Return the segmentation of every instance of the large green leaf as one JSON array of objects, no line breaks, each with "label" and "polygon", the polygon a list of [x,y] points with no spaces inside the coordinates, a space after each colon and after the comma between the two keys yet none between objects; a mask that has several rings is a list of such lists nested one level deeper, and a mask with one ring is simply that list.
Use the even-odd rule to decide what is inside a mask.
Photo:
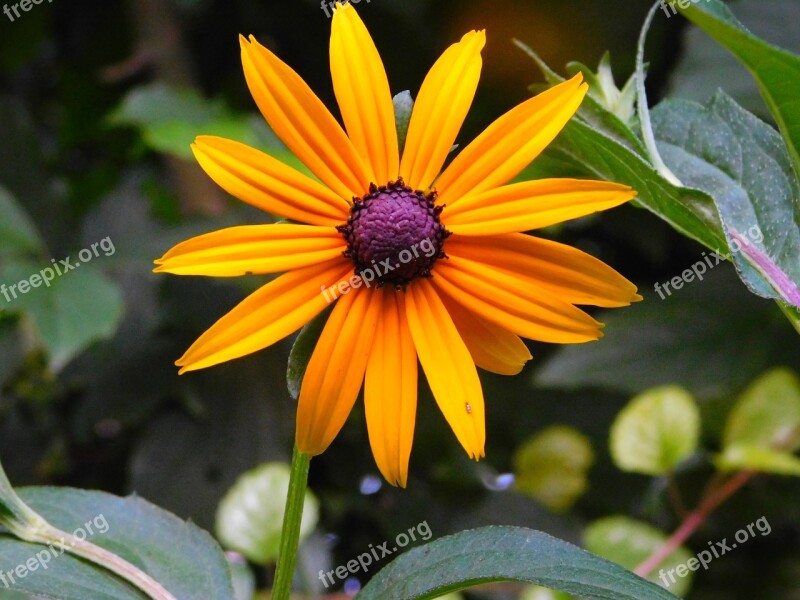
[{"label": "large green leaf", "polygon": [[[705,107],[689,101],[665,101],[652,111],[652,121],[660,152],[667,166],[681,179],[685,186],[701,190],[713,197],[721,218],[734,263],[741,278],[753,293],[800,307],[800,187],[792,170],[791,162],[780,137],[774,130],[739,106],[723,92],[719,92]],[[725,254],[724,246],[712,249]]]},{"label": "large green leaf", "polygon": [[403,554],[375,576],[356,598],[360,600],[410,600],[435,598],[443,594],[483,583],[502,581],[527,582],[590,599],[625,600],[674,600],[675,596],[658,586],[639,577],[615,564],[542,532],[518,527],[485,527],[444,537]]},{"label": "large green leaf", "polygon": [[[705,103],[721,88],[746,109],[766,118],[770,114],[755,81],[741,62],[700,28],[690,27],[684,31],[681,56],[670,76],[670,82],[666,96],[687,99]],[[800,52],[800,38],[797,34],[797,20],[800,8],[796,0],[738,0],[735,5],[736,16],[753,34],[769,40],[773,44],[796,54]]]},{"label": "large green leaf", "polygon": [[800,57],[772,45],[756,37],[741,24],[726,5],[719,0],[707,0],[701,3],[690,2],[685,8],[678,5],[683,14],[736,56],[748,69],[756,80],[763,96],[787,143],[796,173],[800,177]]},{"label": "large green leaf", "polygon": [[[577,117],[571,120],[544,153],[520,175],[519,180],[546,176],[539,163],[545,161],[548,168],[558,165],[557,170],[560,175],[579,175],[628,184],[639,193],[633,204],[646,208],[665,220],[678,231],[710,248],[723,248],[726,243],[713,198],[700,191],[678,187],[663,178],[648,160],[642,143],[620,119],[591,98],[586,98]],[[557,75],[532,52],[522,46],[539,66],[550,84],[558,83],[564,79]]]},{"label": "large green leaf", "polygon": [[[170,591],[179,600],[233,600],[234,596],[228,568],[221,550],[208,533],[137,497],[121,498],[106,493],[65,488],[23,488],[17,491],[21,498],[54,526],[71,533],[83,530],[88,540],[120,556],[140,568]],[[24,542],[3,534],[0,538],[0,554],[4,570],[23,565],[35,566],[35,570],[26,567],[26,576],[15,578],[8,588],[43,597],[64,600],[84,600],[98,598],[113,600],[141,600],[145,596],[126,582],[97,566],[68,554],[49,550],[46,546]]]},{"label": "large green leaf", "polygon": [[677,187],[661,177],[646,159],[587,123],[574,119],[563,130],[548,152],[548,157],[580,165],[585,174],[595,178],[623,183],[632,186],[638,193],[634,204],[644,207],[665,220],[678,231],[710,248],[726,248],[726,243],[720,224],[719,217],[712,198],[701,191]]},{"label": "large green leaf", "polygon": [[[51,369],[58,371],[78,354],[96,340],[110,337],[116,330],[123,313],[122,299],[118,287],[93,265],[71,259],[70,264],[75,268],[58,276],[53,269],[53,265],[28,262],[13,262],[0,266],[0,281],[18,286],[0,301],[0,305],[12,312],[22,312],[33,324],[35,331],[48,353]],[[23,293],[19,293],[19,282],[26,282]]]},{"label": "large green leaf", "polygon": [[[634,203],[649,209],[681,232],[722,255],[729,255],[729,248],[742,248],[732,257],[744,282],[756,293],[788,303],[787,317],[798,327],[797,307],[800,303],[798,247],[798,184],[792,174],[790,161],[778,136],[764,124],[724,96],[719,96],[706,111],[713,111],[716,118],[704,120],[698,142],[694,137],[699,111],[682,111],[683,104],[667,103],[661,111],[653,112],[657,120],[656,138],[687,187],[672,185],[652,165],[640,145],[629,142],[631,133],[619,119],[590,98],[539,160],[552,174],[589,176],[631,185],[639,193]],[[563,80],[533,55],[550,84]],[[547,175],[535,163],[523,173],[522,179]],[[749,231],[763,232],[764,240],[746,245]]]}]

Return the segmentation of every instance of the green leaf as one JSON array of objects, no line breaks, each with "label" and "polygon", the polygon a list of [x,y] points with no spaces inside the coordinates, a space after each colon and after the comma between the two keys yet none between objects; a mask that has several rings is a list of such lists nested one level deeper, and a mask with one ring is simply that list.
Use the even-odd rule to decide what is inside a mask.
[{"label": "green leaf", "polygon": [[[209,600],[233,600],[234,596],[227,564],[221,550],[208,533],[137,497],[121,498],[100,492],[65,488],[23,488],[18,491],[24,501],[59,529],[72,533],[82,529],[88,540],[122,557],[146,572],[178,598],[201,598]],[[2,535],[0,539],[0,554],[3,558],[4,570],[29,563],[36,566],[36,571],[15,579],[9,589],[61,600],[85,600],[89,598],[102,598],[110,600],[143,600],[143,594],[121,579],[96,565],[39,544],[32,544]]]},{"label": "green leaf", "polygon": [[754,471],[776,475],[800,477],[800,458],[787,452],[750,444],[735,444],[726,447],[715,459],[715,463],[720,470],[727,471]]},{"label": "green leaf", "polygon": [[[701,191],[682,188],[674,185],[663,179],[642,154],[632,149],[630,143],[618,134],[613,135],[608,131],[617,131],[620,121],[608,113],[595,113],[595,122],[590,124],[581,118],[571,120],[562,131],[546,152],[547,159],[574,166],[574,174],[623,183],[632,187],[639,193],[633,203],[646,208],[666,221],[678,231],[710,248],[725,248],[726,243],[717,211],[712,198]],[[522,177],[530,177],[533,172],[526,170]],[[601,129],[596,120],[601,120],[605,123]]]},{"label": "green leaf", "polygon": [[[584,100],[577,114],[579,119],[606,136],[617,142],[639,156],[645,156],[646,150],[642,142],[620,118],[605,107],[590,93]],[[534,61],[550,85],[556,85],[566,80],[548,66],[537,54],[526,45],[518,40],[513,42]],[[535,168],[541,158],[537,158],[527,169]],[[539,86],[535,84],[529,88],[534,92],[538,90]],[[525,172],[518,179],[530,179]],[[568,67],[571,71],[575,71],[575,62]],[[573,168],[579,164],[574,163]],[[625,89],[629,89],[628,83]]]},{"label": "green leaf", "polygon": [[649,390],[636,397],[620,412],[612,426],[610,436],[611,455],[617,467],[621,470],[651,475],[664,475],[674,470],[679,463],[696,451],[700,429],[700,415],[694,400],[688,392],[678,386],[666,386]]},{"label": "green leaf", "polygon": [[800,229],[800,185],[792,170],[791,162],[780,137],[773,129],[743,109],[724,93],[720,92],[704,107],[691,102],[670,100],[662,103],[651,113],[660,152],[669,168],[680,178],[685,186],[701,190],[713,197],[721,218],[727,240],[726,245],[712,249],[727,255],[725,247],[733,249],[732,260],[741,278],[752,292],[763,297],[782,300],[795,306],[800,306]]},{"label": "green leaf", "polygon": [[622,89],[617,88],[611,66],[610,52],[606,51],[602,57],[596,74],[580,62],[572,62],[567,65],[567,71],[571,76],[581,72],[584,76],[585,81],[589,84],[589,96],[605,109],[616,116],[623,123],[629,123],[634,115],[635,89],[633,76],[628,80]]},{"label": "green leaf", "polygon": [[142,131],[144,141],[154,150],[191,160],[193,156],[190,145],[198,135],[214,135],[244,142],[254,146],[258,144],[257,139],[251,134],[251,124],[246,116],[238,117],[223,115],[215,119],[201,125],[186,121],[175,121],[155,122],[147,125]]},{"label": "green leaf", "polygon": [[296,401],[299,397],[302,381],[312,354],[326,323],[332,309],[331,305],[301,329],[294,343],[289,356],[287,372],[287,385],[290,394]]},{"label": "green leaf", "polygon": [[692,3],[684,8],[679,5],[679,10],[688,18],[736,56],[749,70],[758,84],[762,94],[781,131],[790,153],[796,175],[800,178],[800,57],[767,43],[750,33],[735,17],[728,7],[719,0],[707,0],[702,3]]},{"label": "green leaf", "polygon": [[[582,108],[538,161],[561,175],[587,176],[628,184],[639,192],[634,204],[647,208],[665,220],[681,233],[724,255],[732,247],[738,250],[733,259],[742,278],[750,289],[766,297],[782,299],[793,305],[800,305],[800,295],[796,240],[800,235],[796,223],[800,212],[796,180],[792,176],[789,161],[778,135],[729,100],[717,100],[716,109],[720,114],[713,126],[706,125],[703,145],[696,150],[697,157],[688,162],[669,152],[670,132],[681,131],[683,140],[698,120],[676,109],[659,121],[660,127],[656,134],[668,137],[658,147],[668,153],[673,168],[682,178],[691,180],[697,189],[676,186],[666,180],[654,169],[639,142],[633,145],[619,129],[628,130],[616,117],[589,98]],[[535,163],[523,173],[522,178],[546,176]],[[551,83],[561,80],[531,53]],[[745,158],[738,172],[734,152],[738,144],[744,149]],[[754,243],[747,237],[750,231],[762,231],[764,238]],[[769,185],[777,185],[775,198],[770,197]],[[728,172],[727,186],[720,185]],[[774,216],[768,211],[779,208]]]},{"label": "green leaf", "polygon": [[404,149],[407,133],[414,105],[414,101],[409,91],[407,90],[396,94],[393,99],[398,140],[399,150],[401,157]]},{"label": "green leaf", "polygon": [[35,226],[26,213],[19,205],[13,196],[4,188],[0,185],[0,213],[3,217],[0,221],[0,258],[15,257],[22,257],[32,255],[44,255],[45,251],[43,243]]},{"label": "green leaf", "polygon": [[127,94],[120,106],[109,118],[111,124],[133,126],[140,129],[144,141],[153,150],[186,159],[192,159],[191,145],[198,135],[215,135],[235,140],[264,151],[299,170],[308,173],[307,169],[283,144],[268,127],[260,116],[244,113],[234,113],[222,101],[205,99],[192,89],[172,87],[159,83],[136,88]]},{"label": "green leaf", "polygon": [[723,437],[724,446],[748,445],[764,448],[779,448],[790,453],[800,448],[800,380],[791,370],[779,368],[770,371],[758,378],[741,396],[728,416]]},{"label": "green leaf", "polygon": [[518,527],[485,527],[448,536],[406,552],[377,574],[357,596],[358,600],[407,600],[430,599],[446,593],[489,582],[514,581],[531,583],[589,599],[618,600],[674,600],[675,596],[615,564],[542,532]]},{"label": "green leaf", "polygon": [[[96,266],[73,259],[69,262],[75,268],[58,276],[51,264],[16,262],[0,266],[0,280],[16,287],[0,305],[13,312],[22,312],[30,319],[39,338],[49,354],[51,368],[58,372],[73,358],[95,341],[111,337],[116,330],[123,314],[123,304],[121,294],[116,284],[110,281]],[[18,282],[26,282],[25,292],[21,293]]]},{"label": "green leaf", "polygon": [[255,575],[248,565],[245,558],[235,553],[227,553],[226,556],[231,573],[232,582],[236,600],[254,600],[257,588],[257,584]]},{"label": "green leaf", "polygon": [[[290,478],[290,466],[280,463],[266,463],[242,475],[221,501],[216,518],[216,530],[219,538],[225,547],[238,551],[255,563],[266,564],[277,560],[280,543],[283,519]],[[307,489],[305,499],[300,534],[301,542],[314,528],[318,520],[319,503],[312,493]]]},{"label": "green leaf", "polygon": [[588,487],[587,473],[594,462],[594,455],[591,444],[587,437],[572,427],[556,425],[538,433],[517,449],[514,458],[515,485],[517,489],[531,496],[552,510],[561,511],[569,509]]},{"label": "green leaf", "polygon": [[[683,34],[681,57],[671,75],[667,96],[686,99],[704,103],[722,88],[740,104],[748,110],[763,117],[769,117],[769,112],[759,91],[758,86],[745,67],[737,58],[698,27],[688,27]],[[796,0],[738,0],[735,5],[736,17],[755,35],[769,38],[770,42],[796,54],[800,52],[800,38],[797,34],[796,20],[798,6]]]},{"label": "green leaf", "polygon": [[[633,569],[643,562],[667,541],[667,535],[648,524],[623,516],[613,516],[598,520],[589,525],[584,533],[584,544],[588,550],[629,569]],[[684,567],[680,572],[685,571],[685,576],[668,576],[669,570],[688,563],[698,569],[700,563],[689,550],[682,546],[674,551],[659,564],[647,578],[652,581],[668,587],[676,595],[681,597],[688,592],[691,586],[692,569]],[[661,568],[665,571],[663,580],[659,575]]]}]

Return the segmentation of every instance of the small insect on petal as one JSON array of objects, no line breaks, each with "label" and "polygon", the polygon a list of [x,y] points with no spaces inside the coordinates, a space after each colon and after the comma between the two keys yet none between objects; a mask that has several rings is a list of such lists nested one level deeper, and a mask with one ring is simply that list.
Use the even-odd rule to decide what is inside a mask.
[{"label": "small insect on petal", "polygon": [[465,406],[467,414],[472,414],[472,409],[470,404],[469,403],[465,403]]}]

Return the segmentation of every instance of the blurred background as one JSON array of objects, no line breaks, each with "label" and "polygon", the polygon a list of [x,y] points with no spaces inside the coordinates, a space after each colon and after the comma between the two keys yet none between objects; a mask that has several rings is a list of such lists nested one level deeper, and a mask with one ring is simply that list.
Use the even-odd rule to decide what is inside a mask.
[{"label": "blurred background", "polygon": [[[13,302],[0,300],[0,456],[14,485],[62,485],[139,495],[212,531],[219,501],[242,473],[265,462],[290,459],[296,408],[284,384],[291,339],[247,358],[179,378],[173,363],[196,337],[266,279],[253,277],[225,280],[154,275],[151,263],[175,243],[194,235],[236,224],[269,222],[271,217],[243,205],[215,186],[194,162],[187,146],[198,134],[226,135],[292,160],[260,118],[242,76],[237,36],[253,34],[296,70],[335,112],[328,63],[329,19],[317,0],[54,0],[35,5],[15,18],[0,13],[0,283],[13,283],[37,264],[47,265],[108,238],[114,246],[48,288],[35,289]],[[797,337],[774,304],[749,294],[728,263],[663,301],[653,291],[653,283],[666,281],[698,260],[702,249],[647,212],[628,206],[541,232],[594,254],[638,284],[646,301],[598,318],[606,323],[607,338],[594,345],[566,348],[531,342],[532,360],[521,375],[509,379],[481,372],[487,403],[487,459],[469,462],[422,382],[408,489],[399,491],[384,484],[371,457],[360,403],[330,450],[312,462],[310,486],[320,501],[320,522],[305,546],[304,564],[310,573],[339,564],[425,520],[436,538],[472,526],[509,523],[537,528],[580,544],[583,526],[600,517],[623,513],[671,531],[677,522],[658,480],[617,471],[608,455],[608,430],[615,416],[634,394],[660,384],[679,384],[696,396],[703,414],[703,447],[716,449],[724,417],[739,394],[757,377],[776,365],[800,371]],[[416,91],[432,62],[467,30],[484,27],[488,33],[481,86],[458,142],[463,145],[499,115],[530,95],[528,86],[542,80],[539,70],[511,39],[524,41],[560,74],[571,60],[594,67],[607,49],[620,87],[632,73],[637,37],[648,6],[631,0],[362,0],[357,7],[383,57],[393,92]],[[796,479],[757,479],[716,514],[692,542],[701,548],[765,514],[774,530],[721,560],[697,578],[689,599],[800,599],[800,486]],[[766,111],[746,72],[682,19],[659,11],[650,35],[647,54],[651,103],[668,94],[704,101],[719,86],[766,119]],[[752,0],[732,5],[745,24],[771,42],[799,52],[800,1]],[[583,460],[561,454],[527,467],[515,458],[531,437],[557,424],[577,432]],[[697,455],[681,473],[678,482],[691,503],[712,471],[707,455]],[[474,592],[470,597],[517,597],[514,586]],[[534,478],[529,490],[514,489],[515,479]],[[270,576],[261,567],[255,569],[261,586]]]}]

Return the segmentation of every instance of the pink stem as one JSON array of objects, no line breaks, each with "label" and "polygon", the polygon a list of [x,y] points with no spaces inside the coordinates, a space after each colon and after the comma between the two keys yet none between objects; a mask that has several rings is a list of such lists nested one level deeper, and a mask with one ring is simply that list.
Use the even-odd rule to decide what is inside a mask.
[{"label": "pink stem", "polygon": [[696,509],[687,515],[679,527],[665,542],[634,570],[637,575],[645,577],[657,568],[662,562],[688,539],[705,521],[708,516],[721,504],[748,482],[756,473],[752,471],[742,471],[708,494]]}]

